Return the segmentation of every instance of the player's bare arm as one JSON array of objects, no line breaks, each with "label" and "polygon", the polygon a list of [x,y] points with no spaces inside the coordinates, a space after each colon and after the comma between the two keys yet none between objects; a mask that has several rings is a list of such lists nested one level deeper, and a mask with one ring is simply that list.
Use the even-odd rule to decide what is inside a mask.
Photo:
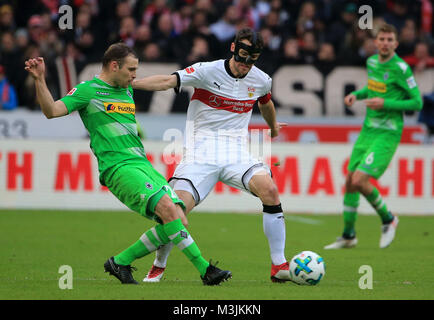
[{"label": "player's bare arm", "polygon": [[272,138],[278,136],[280,128],[286,126],[287,126],[287,124],[278,122],[276,120],[276,114],[274,104],[271,99],[267,102],[268,103],[262,104],[258,101],[258,106],[260,110],[262,117],[264,118],[271,130],[271,134],[270,134]]},{"label": "player's bare arm", "polygon": [[133,81],[132,86],[135,89],[143,90],[148,91],[162,91],[173,88],[177,87],[177,76],[173,74],[174,75],[155,75],[136,80]]},{"label": "player's bare arm", "polygon": [[63,116],[68,114],[68,110],[63,102],[59,100],[55,101],[54,100],[46,84],[45,79],[45,65],[44,61],[42,57],[36,58],[25,61],[25,70],[29,72],[35,81],[36,94],[37,100],[39,104],[44,115],[49,119]]}]

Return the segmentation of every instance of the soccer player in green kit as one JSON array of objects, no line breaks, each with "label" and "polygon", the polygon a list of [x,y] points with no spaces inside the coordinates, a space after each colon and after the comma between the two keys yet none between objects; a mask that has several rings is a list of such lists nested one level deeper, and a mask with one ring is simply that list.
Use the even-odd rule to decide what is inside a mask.
[{"label": "soccer player in green kit", "polygon": [[368,109],[362,129],[353,149],[348,167],[348,173],[346,179],[346,189],[344,197],[344,227],[343,234],[332,244],[325,246],[325,249],[353,248],[357,243],[355,228],[360,192],[377,212],[382,222],[380,248],[387,248],[394,239],[399,218],[393,215],[379,193],[378,189],[369,181],[371,177],[379,179],[387,168],[399,144],[403,128],[403,113],[407,110],[421,110],[422,106],[421,96],[409,65],[394,53],[398,45],[397,38],[397,32],[394,26],[385,24],[378,31],[375,41],[378,53],[367,59],[368,84],[363,89],[353,92],[345,97],[345,104],[351,107],[356,100],[364,100]]},{"label": "soccer player in green kit", "polygon": [[186,228],[187,222],[184,212],[185,205],[177,196],[162,175],[155,170],[147,159],[142,143],[139,137],[135,117],[135,108],[132,85],[138,66],[138,59],[132,50],[122,42],[110,46],[104,54],[101,73],[89,81],[82,82],[75,87],[62,99],[55,102],[45,83],[45,65],[42,57],[25,61],[25,68],[34,78],[38,101],[45,116],[50,119],[67,115],[74,111],[78,111],[83,122],[90,135],[90,146],[98,161],[100,184],[107,186],[116,197],[129,208],[145,217],[157,222],[156,226],[147,231],[132,245],[117,255],[108,259],[104,265],[105,271],[116,277],[124,284],[137,284],[132,275],[131,263],[155,250],[160,246],[171,242],[181,250],[197,269],[205,285],[216,285],[230,278],[231,272],[222,270],[212,265],[202,257],[200,250]]}]

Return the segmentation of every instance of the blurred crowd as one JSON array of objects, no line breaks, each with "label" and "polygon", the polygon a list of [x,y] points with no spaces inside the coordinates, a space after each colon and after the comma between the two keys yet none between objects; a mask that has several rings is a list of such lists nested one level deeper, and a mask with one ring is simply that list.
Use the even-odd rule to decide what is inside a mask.
[{"label": "blurred crowd", "polygon": [[[433,7],[430,0],[375,0],[370,1],[326,0],[301,1],[297,0],[92,0],[0,0],[0,95],[2,99],[0,109],[14,109],[13,104],[4,101],[14,96],[15,104],[36,108],[32,80],[23,68],[24,61],[30,57],[43,56],[47,64],[47,82],[55,98],[59,98],[57,57],[68,57],[72,59],[77,75],[88,63],[99,62],[108,45],[121,40],[136,50],[141,62],[177,62],[183,67],[198,62],[230,57],[229,47],[237,30],[244,27],[250,27],[260,32],[265,40],[265,48],[257,66],[271,75],[283,64],[312,64],[325,74],[338,65],[364,66],[367,57],[375,53],[373,37],[376,28],[383,22],[391,23],[398,29],[400,46],[396,52],[411,65],[416,73],[434,66],[433,49]],[[360,29],[358,25],[359,18],[364,14],[358,12],[360,5],[370,5],[373,10],[373,30]],[[64,4],[73,8],[73,29],[59,29],[59,8]]]}]

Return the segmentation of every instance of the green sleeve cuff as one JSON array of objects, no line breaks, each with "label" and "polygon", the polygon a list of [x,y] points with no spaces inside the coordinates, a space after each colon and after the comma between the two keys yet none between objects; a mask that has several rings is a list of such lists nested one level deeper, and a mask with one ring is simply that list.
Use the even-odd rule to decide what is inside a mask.
[{"label": "green sleeve cuff", "polygon": [[355,95],[357,100],[366,99],[368,96],[368,90],[367,86],[366,86],[362,88],[362,89],[354,91],[351,93]]}]

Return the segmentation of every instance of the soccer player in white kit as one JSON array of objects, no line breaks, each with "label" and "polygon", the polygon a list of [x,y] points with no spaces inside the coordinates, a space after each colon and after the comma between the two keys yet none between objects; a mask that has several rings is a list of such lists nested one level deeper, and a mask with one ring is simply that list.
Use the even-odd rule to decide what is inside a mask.
[{"label": "soccer player in white kit", "polygon": [[[163,75],[150,76],[133,82],[133,88],[153,91],[173,88],[178,92],[183,87],[190,86],[195,89],[188,107],[186,133],[183,158],[169,182],[178,196],[186,204],[186,214],[205,199],[218,181],[259,197],[263,204],[263,229],[269,243],[272,264],[271,271],[271,281],[276,282],[289,281],[289,265],[284,253],[285,245],[285,222],[277,188],[271,177],[271,171],[267,165],[252,157],[247,151],[248,127],[254,105],[257,100],[261,113],[271,130],[271,138],[276,137],[282,124],[276,121],[275,109],[271,97],[272,80],[269,76],[254,65],[260,55],[264,43],[260,34],[249,29],[242,29],[237,34],[231,48],[233,55],[230,59],[196,63],[169,76]],[[172,246],[164,245],[157,250],[153,266],[143,281],[148,282],[158,282],[162,278]],[[187,219],[182,217],[183,224],[187,225]]]}]

